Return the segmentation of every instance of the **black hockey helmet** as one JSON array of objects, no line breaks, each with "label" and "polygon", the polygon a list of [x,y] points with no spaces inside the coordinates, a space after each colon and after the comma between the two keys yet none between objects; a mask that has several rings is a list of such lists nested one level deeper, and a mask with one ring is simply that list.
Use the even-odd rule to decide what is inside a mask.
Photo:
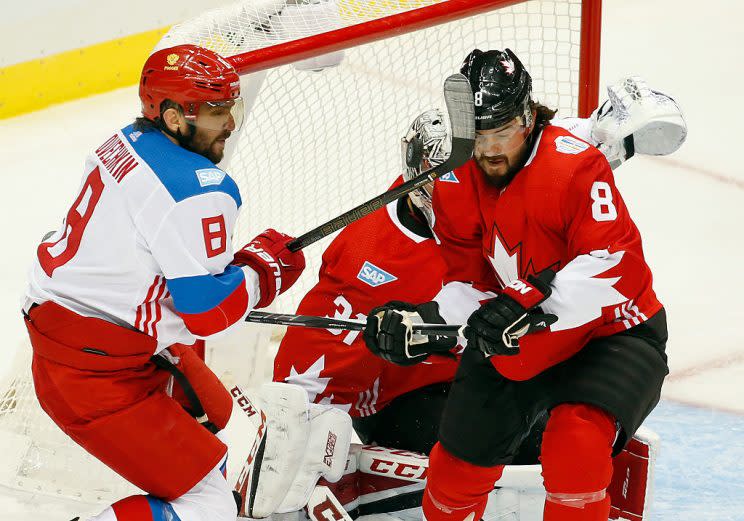
[{"label": "black hockey helmet", "polygon": [[524,117],[524,124],[528,126],[532,123],[532,114],[529,106],[532,92],[532,82],[531,77],[521,62],[508,47],[505,51],[491,50],[484,52],[479,49],[474,50],[465,58],[460,72],[467,77],[474,93],[475,107],[476,130],[486,130],[500,127],[514,118],[520,116]]}]

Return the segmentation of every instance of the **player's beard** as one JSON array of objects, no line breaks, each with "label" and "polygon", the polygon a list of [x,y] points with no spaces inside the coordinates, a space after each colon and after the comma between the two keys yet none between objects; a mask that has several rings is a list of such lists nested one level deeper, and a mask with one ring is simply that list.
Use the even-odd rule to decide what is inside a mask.
[{"label": "player's beard", "polygon": [[195,131],[194,137],[189,144],[188,149],[205,157],[215,164],[219,163],[223,158],[225,153],[226,141],[231,135],[231,131],[223,131],[216,137],[210,140],[209,136],[202,132],[197,127],[191,129]]},{"label": "player's beard", "polygon": [[498,188],[503,188],[509,183],[519,169],[514,167],[506,155],[488,156],[483,154],[474,156],[476,163],[480,169],[485,175],[487,181]]},{"label": "player's beard", "polygon": [[492,185],[500,189],[506,187],[517,174],[525,165],[532,149],[534,145],[533,134],[530,134],[522,145],[520,145],[521,150],[510,158],[507,154],[500,154],[493,156],[488,156],[482,153],[474,153],[474,159],[479,168],[484,174],[487,181]]}]

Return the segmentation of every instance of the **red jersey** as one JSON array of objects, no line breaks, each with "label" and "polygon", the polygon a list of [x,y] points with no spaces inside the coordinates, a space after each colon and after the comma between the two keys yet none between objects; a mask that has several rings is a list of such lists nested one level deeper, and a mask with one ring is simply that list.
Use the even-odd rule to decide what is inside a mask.
[{"label": "red jersey", "polygon": [[[401,219],[412,219],[403,198],[347,226],[331,243],[323,254],[318,283],[306,294],[296,313],[347,319],[364,319],[371,309],[392,300],[420,303],[431,301],[441,288],[444,264],[426,223],[401,223]],[[305,388],[314,402],[333,404],[347,411],[352,416],[365,416],[375,413],[395,397],[426,385],[453,380],[457,360],[440,356],[431,356],[424,362],[413,366],[401,367],[375,356],[367,349],[361,332],[354,331],[295,328],[290,327],[282,341],[274,363],[274,380],[298,384]]]},{"label": "red jersey", "polygon": [[640,235],[615,185],[613,174],[605,158],[598,150],[561,128],[548,125],[540,134],[524,167],[504,189],[491,185],[473,160],[453,172],[454,182],[437,184],[433,199],[435,218],[434,232],[441,243],[441,251],[447,265],[443,289],[436,298],[448,323],[464,322],[483,300],[513,281],[549,268],[558,271],[552,285],[552,295],[540,307],[559,318],[549,329],[520,339],[520,354],[515,356],[495,356],[490,359],[502,375],[515,380],[527,379],[578,352],[591,338],[611,335],[641,323],[661,309],[652,287],[652,275],[644,259]]}]

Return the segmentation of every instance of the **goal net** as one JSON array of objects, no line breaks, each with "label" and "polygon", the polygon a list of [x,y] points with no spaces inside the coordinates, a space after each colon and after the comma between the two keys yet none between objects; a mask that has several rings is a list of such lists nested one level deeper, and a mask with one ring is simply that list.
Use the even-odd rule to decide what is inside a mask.
[{"label": "goal net", "polygon": [[[441,92],[444,78],[458,71],[464,58],[472,49],[512,48],[532,75],[535,99],[558,110],[558,116],[586,116],[597,104],[598,84],[600,0],[248,0],[210,11],[172,28],[158,47],[192,42],[232,58],[243,78],[243,95],[250,110],[240,135],[230,139],[232,152],[223,167],[238,181],[244,202],[234,242],[238,247],[268,227],[296,236],[385,190],[401,172],[400,139],[415,116],[432,107],[445,108]],[[48,420],[36,402],[30,377],[29,346],[24,346],[24,353],[0,390],[0,441],[7,456],[0,468],[0,486],[103,503],[129,492],[130,486],[71,442]],[[242,334],[227,338],[208,357],[218,374],[252,384],[269,377],[272,354],[282,330],[250,325]],[[330,238],[305,249],[308,268],[296,285],[274,303],[274,309],[293,313],[301,297],[316,281],[322,252]]]}]

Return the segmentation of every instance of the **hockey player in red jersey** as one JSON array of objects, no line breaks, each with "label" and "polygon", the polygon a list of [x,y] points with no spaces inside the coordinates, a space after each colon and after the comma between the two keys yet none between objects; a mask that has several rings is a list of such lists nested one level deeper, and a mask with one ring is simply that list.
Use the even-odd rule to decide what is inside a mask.
[{"label": "hockey player in red jersey", "polygon": [[[283,339],[274,362],[274,380],[302,385],[308,392],[312,402],[333,404],[352,415],[355,429],[364,441],[428,453],[436,437],[438,418],[457,365],[456,355],[450,352],[456,345],[455,339],[444,339],[428,346],[428,350],[442,352],[428,357],[425,363],[407,366],[396,365],[373,355],[367,350],[360,332],[289,328]],[[301,314],[362,319],[375,305],[392,300],[410,300],[430,303],[416,310],[425,322],[438,321],[437,303],[430,302],[440,289],[445,266],[433,238],[424,206],[429,195],[413,193],[348,226],[335,238],[324,252],[318,282],[304,297],[297,311]],[[421,144],[419,157],[407,169],[406,177],[414,176],[424,168],[441,163],[449,154],[449,139],[443,115],[437,110],[430,110],[417,117],[403,141],[404,148],[414,140]]]},{"label": "hockey player in red jersey", "polygon": [[[594,147],[549,123],[554,113],[531,99],[531,78],[512,51],[474,51],[466,58],[462,71],[469,79],[474,92],[477,136],[473,160],[453,172],[454,183],[439,183],[434,193],[434,228],[446,264],[445,285],[434,300],[447,323],[465,323],[467,344],[441,420],[438,444],[433,448],[423,508],[428,521],[478,519],[483,515],[487,495],[538,416],[549,413],[540,451],[546,495],[545,520],[607,520],[610,504],[607,488],[612,474],[612,455],[618,453],[657,403],[663,379],[668,371],[664,349],[667,335],[664,311],[651,288],[651,273],[643,257],[640,236],[618,192],[608,162]],[[410,307],[393,302],[371,311],[365,336],[371,351],[390,359],[411,358]]]},{"label": "hockey player in red jersey", "polygon": [[77,443],[147,494],[124,498],[91,519],[98,521],[234,521],[238,509],[224,476],[227,448],[219,436],[229,417],[233,403],[226,389],[195,353],[203,339],[240,323],[250,309],[265,306],[293,284],[304,268],[304,257],[286,250],[287,236],[269,229],[233,254],[231,240],[241,200],[234,179],[217,167],[230,134],[238,130],[243,116],[239,78],[231,64],[213,52],[189,44],[155,52],[144,65],[140,86],[142,118],[116,132],[88,157],[82,189],[60,228],[39,245],[22,309],[33,349],[33,379],[39,403],[56,424]]}]

